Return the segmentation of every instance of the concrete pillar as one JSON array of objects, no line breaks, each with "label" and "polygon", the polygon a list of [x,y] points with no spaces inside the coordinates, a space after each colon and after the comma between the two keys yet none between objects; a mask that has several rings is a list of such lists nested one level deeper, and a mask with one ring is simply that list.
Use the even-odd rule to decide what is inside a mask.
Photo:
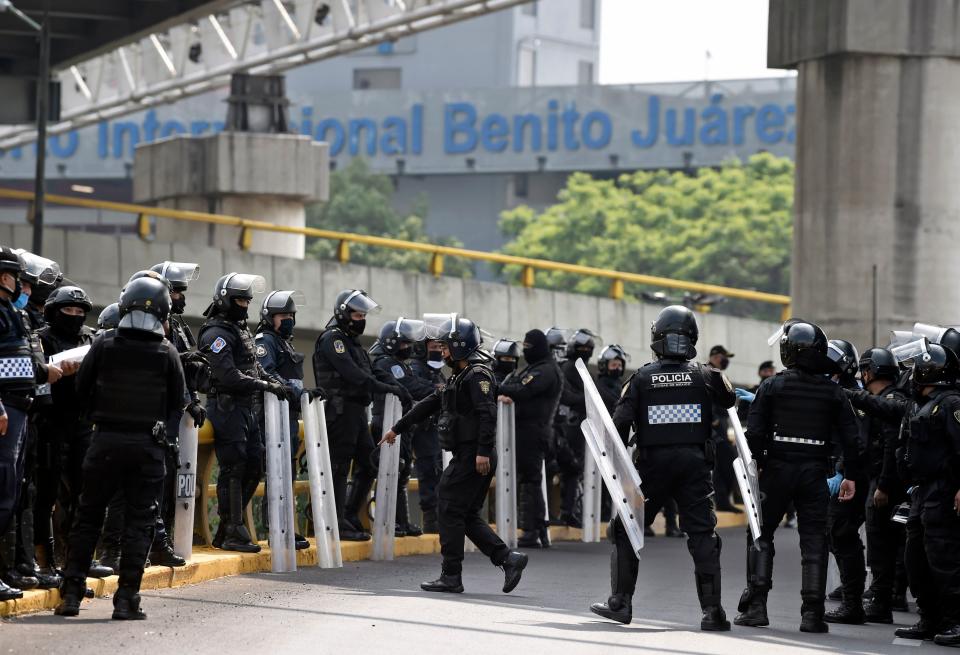
[{"label": "concrete pillar", "polygon": [[[314,142],[310,136],[240,132],[222,132],[206,136],[177,136],[137,147],[134,164],[134,198],[136,202],[155,204],[164,207],[223,214],[259,220],[286,226],[305,227],[305,203],[328,199],[329,161],[327,144]],[[159,218],[156,227],[157,241],[191,243],[234,250],[239,245],[240,229]],[[304,236],[258,231],[254,231],[250,252],[298,258],[304,258]]]},{"label": "concrete pillar", "polygon": [[[830,337],[850,339],[862,348],[874,345],[874,312],[878,321],[876,341],[885,346],[888,330],[918,321],[960,325],[960,259],[954,254],[960,241],[960,123],[955,116],[960,103],[960,0],[770,0],[767,64],[773,68],[795,68],[798,72],[797,98],[796,175],[792,284],[794,314],[820,322]],[[874,270],[877,283],[876,304],[873,290]]]}]

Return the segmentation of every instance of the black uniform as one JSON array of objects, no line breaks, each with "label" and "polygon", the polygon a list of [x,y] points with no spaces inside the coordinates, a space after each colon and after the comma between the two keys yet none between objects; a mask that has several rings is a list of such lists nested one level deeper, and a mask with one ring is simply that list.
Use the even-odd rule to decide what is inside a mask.
[{"label": "black uniform", "polygon": [[765,612],[766,595],[772,584],[772,567],[774,554],[773,535],[791,501],[796,506],[802,561],[802,613],[819,626],[824,613],[827,554],[827,511],[829,504],[827,478],[832,475],[830,460],[836,443],[842,450],[846,476],[854,480],[858,478],[860,434],[856,416],[841,387],[824,376],[791,368],[763,381],[751,406],[746,433],[747,440],[761,471],[759,478],[763,521],[757,550],[748,544],[748,587],[741,601],[741,611],[745,611],[751,602],[761,603]]},{"label": "black uniform", "polygon": [[516,463],[519,488],[519,527],[524,530],[525,536],[529,533],[538,534],[545,525],[545,501],[542,491],[542,473],[545,455],[551,434],[553,418],[556,414],[562,386],[560,369],[552,357],[548,356],[541,360],[530,364],[520,371],[509,376],[498,392],[512,399],[515,404]]},{"label": "black uniform", "polygon": [[329,394],[326,416],[328,434],[331,446],[331,463],[333,470],[334,490],[341,535],[347,532],[359,531],[362,527],[344,522],[347,479],[352,459],[356,458],[355,487],[359,488],[358,478],[362,478],[367,491],[376,475],[370,459],[374,444],[367,421],[367,408],[376,392],[394,393],[394,387],[377,379],[373,371],[369,356],[356,339],[332,322],[317,340],[313,360],[316,384]]},{"label": "black uniform", "polygon": [[[294,349],[291,341],[283,338],[271,327],[261,323],[255,337],[256,355],[263,370],[269,375],[277,379],[295,391],[298,398],[303,390],[303,364],[305,356]],[[295,461],[299,448],[299,427],[300,405],[295,402],[289,402],[291,452]],[[296,472],[296,463],[292,469]]]},{"label": "black uniform", "polygon": [[[451,377],[444,389],[435,391],[414,406],[392,429],[401,436],[415,425],[439,413],[439,428],[442,448],[453,452],[453,458],[442,474],[439,489],[439,521],[443,576],[460,576],[464,554],[464,536],[468,537],[495,565],[502,565],[510,554],[509,549],[480,515],[496,466],[496,427],[497,421],[496,384],[490,368],[482,363],[474,361]],[[490,457],[490,474],[482,475],[476,471],[476,456]]]},{"label": "black uniform", "polygon": [[120,329],[107,331],[96,337],[76,376],[77,400],[85,410],[85,418],[96,425],[95,434],[83,464],[83,488],[70,538],[64,584],[82,588],[102,526],[107,505],[119,490],[126,501],[118,597],[133,597],[139,589],[145,561],[153,540],[158,499],[162,491],[166,445],[162,422],[182,405],[185,385],[179,356],[173,345],[158,335],[141,330]]},{"label": "black uniform", "polygon": [[[663,359],[640,368],[630,380],[617,406],[613,421],[625,442],[632,426],[635,431],[638,450],[636,463],[646,500],[645,513],[656,514],[668,497],[676,499],[679,509],[681,529],[688,534],[688,548],[693,558],[698,594],[703,608],[720,606],[720,561],[721,539],[715,532],[716,517],[711,501],[713,486],[711,479],[713,456],[710,432],[714,408],[732,407],[736,399],[732,386],[720,371],[698,363],[671,359]],[[613,595],[628,604],[634,591],[639,563],[620,519],[616,517],[612,524],[612,536],[617,548],[612,563]]]},{"label": "black uniform", "polygon": [[578,357],[570,357],[560,365],[563,380],[558,413],[562,428],[558,436],[557,451],[556,455],[560,473],[560,518],[569,525],[580,526],[579,490],[583,472],[583,461],[585,444],[580,425],[586,416],[583,382],[575,366]]},{"label": "black uniform", "polygon": [[[433,415],[415,426],[411,440],[419,489],[419,504],[424,517],[424,528],[426,532],[437,531],[437,488],[443,470],[442,456],[437,429],[437,416]],[[425,359],[416,358],[410,361],[410,369],[414,376],[427,383],[435,390],[445,385],[446,379],[441,370],[430,367]]]},{"label": "black uniform", "polygon": [[[67,534],[71,527],[81,490],[85,457],[93,436],[93,424],[85,418],[85,409],[78,395],[73,379],[68,376],[49,386],[51,402],[40,407],[37,414],[39,458],[37,476],[37,496],[35,514],[35,541],[40,544],[54,543],[61,553],[65,552]],[[93,331],[84,325],[77,334],[67,334],[51,324],[42,328],[38,333],[46,357],[93,342]],[[63,513],[56,525],[52,525],[54,506],[58,503]]]},{"label": "black uniform", "polygon": [[207,416],[214,428],[214,447],[220,468],[217,485],[218,505],[221,517],[226,516],[227,508],[236,521],[253,496],[264,472],[264,447],[258,420],[258,406],[262,401],[260,394],[264,387],[255,353],[254,340],[244,321],[234,321],[215,315],[205,322],[199,333],[198,347],[209,363],[211,378],[206,400]]}]

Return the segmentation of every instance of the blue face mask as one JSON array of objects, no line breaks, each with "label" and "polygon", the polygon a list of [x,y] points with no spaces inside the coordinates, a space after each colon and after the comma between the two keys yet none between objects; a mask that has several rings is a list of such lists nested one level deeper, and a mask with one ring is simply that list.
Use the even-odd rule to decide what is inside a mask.
[{"label": "blue face mask", "polygon": [[16,300],[11,304],[17,309],[23,309],[27,306],[29,299],[29,294],[21,292],[18,296]]}]

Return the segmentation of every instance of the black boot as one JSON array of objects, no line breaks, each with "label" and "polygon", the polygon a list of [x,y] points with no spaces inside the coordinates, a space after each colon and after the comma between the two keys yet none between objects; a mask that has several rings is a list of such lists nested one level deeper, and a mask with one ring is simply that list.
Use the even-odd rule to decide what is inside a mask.
[{"label": "black boot", "polygon": [[165,535],[159,544],[155,541],[154,544],[155,548],[150,554],[150,560],[155,565],[174,567],[182,567],[186,565],[186,560],[175,553],[173,546],[170,542],[169,537]]},{"label": "black boot", "polygon": [[439,529],[438,518],[436,509],[428,509],[422,511],[423,517],[423,532],[426,534],[439,534]]},{"label": "black boot", "polygon": [[843,597],[842,588],[842,584],[831,591],[830,591],[826,598],[833,601],[841,601]]},{"label": "black boot", "polygon": [[541,547],[539,535],[537,531],[529,531],[525,530],[522,535],[518,539],[517,544],[518,548],[531,549],[538,549]]},{"label": "black boot", "polygon": [[464,590],[460,574],[450,574],[442,573],[438,579],[427,582],[422,582],[420,586],[422,590],[432,592],[463,593]]},{"label": "black boot", "polygon": [[[537,526],[533,519],[533,513],[530,496],[532,484],[528,483],[519,484],[518,495],[518,508],[517,525],[522,530],[522,534],[518,539],[517,547],[527,549],[536,549],[540,548],[540,541]],[[539,485],[536,490],[539,492]]]},{"label": "black boot", "polygon": [[15,517],[10,521],[11,526],[0,539],[0,580],[10,587],[25,591],[37,588],[39,580],[31,574],[23,574],[16,566],[16,546],[17,542],[16,519]]},{"label": "black boot", "polygon": [[550,537],[549,528],[547,525],[542,525],[538,531],[538,535],[540,540],[541,547],[546,549],[551,547],[551,541]]},{"label": "black boot", "polygon": [[772,544],[762,540],[757,542],[755,548],[752,540],[748,539],[747,556],[747,573],[748,585],[741,596],[738,606],[739,613],[733,622],[738,626],[757,627],[768,626],[767,603],[768,592],[772,585],[772,573],[774,552]]},{"label": "black boot", "polygon": [[893,624],[893,614],[890,606],[883,603],[875,598],[864,606],[864,612],[865,620],[870,623]]},{"label": "black boot", "polygon": [[523,571],[526,567],[528,562],[528,555],[517,551],[511,551],[500,565],[504,573],[504,584],[502,589],[504,593],[510,593],[519,584]]},{"label": "black boot", "polygon": [[910,610],[905,591],[902,593],[895,593],[892,600],[891,607],[891,611],[909,612]]},{"label": "black boot", "polygon": [[37,566],[24,563],[17,566],[17,570],[24,575],[28,575],[37,579],[38,582],[37,589],[58,589],[62,582],[61,576],[57,573],[49,574],[45,573]]},{"label": "black boot", "polygon": [[114,610],[112,615],[112,619],[117,620],[145,620],[147,616],[140,607],[141,598],[135,589],[128,587],[121,587],[117,592],[113,599]]},{"label": "black boot", "polygon": [[39,586],[39,580],[30,573],[22,573],[17,567],[13,567],[0,574],[0,580],[10,587],[24,591],[34,589]]},{"label": "black boot", "polygon": [[[354,476],[349,487],[343,513],[343,523],[349,531],[364,533],[363,525],[359,517],[361,510],[365,510],[374,479],[363,472],[357,472]],[[343,539],[343,531],[341,531],[341,539]]]},{"label": "black boot", "polygon": [[14,600],[22,598],[23,594],[22,590],[8,586],[0,578],[0,601]]},{"label": "black boot", "polygon": [[303,536],[297,533],[296,532],[294,537],[295,545],[295,550],[304,550],[310,547],[309,541]]},{"label": "black boot", "polygon": [[863,604],[864,587],[866,574],[861,553],[860,561],[841,557],[837,562],[841,578],[842,601],[839,607],[824,614],[824,620],[829,623],[834,623],[854,625],[862,625],[865,621],[865,614]]},{"label": "black boot", "polygon": [[248,531],[243,522],[242,505],[243,500],[241,482],[237,477],[233,477],[228,481],[229,503],[229,514],[224,531],[224,537],[221,548],[225,550],[248,553],[258,553],[262,549],[259,545],[252,542]]},{"label": "black boot", "polygon": [[682,531],[681,531],[677,523],[677,516],[671,513],[670,515],[665,515],[665,536],[673,538],[683,538],[687,535]]},{"label": "black boot", "polygon": [[632,620],[632,601],[630,596],[623,594],[614,594],[609,597],[606,603],[595,603],[590,606],[590,610],[594,613],[602,617],[624,624],[629,624]]},{"label": "black boot", "polygon": [[956,623],[952,623],[939,630],[934,639],[935,644],[943,646],[960,646],[960,624]]},{"label": "black boot", "polygon": [[403,536],[409,536],[416,537],[420,536],[424,533],[419,526],[410,522],[407,489],[407,485],[405,484],[398,487],[396,510],[396,526],[403,531]]},{"label": "black boot", "polygon": [[695,574],[698,597],[700,601],[702,610],[701,631],[729,631],[731,626],[721,605],[721,577],[719,571],[715,574]]},{"label": "black boot", "polygon": [[220,518],[218,526],[211,543],[212,547],[219,549],[221,548],[225,537],[225,530],[227,518],[224,516]]},{"label": "black boot", "polygon": [[103,578],[111,576],[115,574],[115,570],[112,568],[104,565],[96,560],[93,560],[87,573],[87,577],[98,578]]},{"label": "black boot", "polygon": [[121,557],[121,553],[119,549],[109,548],[111,549],[105,549],[99,553],[99,562],[103,565],[108,567],[116,571],[119,570],[120,561]]},{"label": "black boot", "polygon": [[63,583],[60,589],[60,602],[54,611],[56,615],[65,616],[77,616],[79,613],[80,605],[85,593],[86,586],[84,578],[64,578]]},{"label": "black boot", "polygon": [[917,623],[909,627],[898,628],[895,632],[895,636],[899,638],[917,640],[932,640],[936,636],[940,622],[939,619],[929,618],[922,615]]},{"label": "black boot", "polygon": [[801,595],[802,601],[800,631],[810,633],[827,633],[829,629],[828,625],[824,620],[824,602],[826,586],[826,552],[821,562],[806,562],[802,564]]}]

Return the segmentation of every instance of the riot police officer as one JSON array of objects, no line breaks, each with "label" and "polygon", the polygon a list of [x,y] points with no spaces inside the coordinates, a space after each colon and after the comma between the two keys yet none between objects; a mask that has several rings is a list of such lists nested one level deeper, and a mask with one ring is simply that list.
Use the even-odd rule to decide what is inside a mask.
[{"label": "riot police officer", "polygon": [[[840,607],[824,614],[824,620],[831,623],[862,624],[865,620],[862,598],[866,579],[866,564],[863,544],[860,538],[860,528],[865,523],[867,497],[870,485],[870,472],[867,467],[861,467],[856,479],[846,473],[844,460],[840,458],[835,468],[836,472],[828,481],[830,496],[827,519],[828,543],[840,572],[842,601]],[[854,345],[845,340],[833,339],[828,342],[828,358],[834,362],[838,372],[832,377],[843,389],[860,389],[856,376],[859,366],[859,355]],[[857,410],[856,415],[859,436],[858,451],[861,461],[866,457],[868,447],[869,421],[864,412]],[[834,490],[845,477],[853,479],[856,485],[856,493],[853,499],[841,502]]]},{"label": "riot police officer", "polygon": [[[716,517],[711,501],[713,495],[711,421],[715,407],[729,408],[735,404],[734,389],[722,372],[694,361],[699,331],[695,316],[689,308],[674,305],[663,308],[652,327],[652,348],[657,360],[640,368],[630,380],[617,406],[613,421],[625,443],[632,427],[636,432],[637,465],[645,498],[645,512],[656,513],[666,498],[675,498],[679,507],[681,527],[688,535],[688,548],[693,559],[697,591],[702,610],[701,630],[724,631],[730,629],[721,601],[720,537],[715,533]],[[638,560],[619,516],[611,524],[610,533],[616,549],[611,562],[612,593],[607,602],[591,605],[593,613],[624,623],[632,621],[632,598],[638,573]]]},{"label": "riot police officer", "polygon": [[[64,363],[63,368],[39,362],[31,344],[30,333],[24,316],[13,304],[21,304],[21,285],[19,277],[23,269],[21,256],[8,247],[0,247],[0,364],[0,467],[0,534],[4,534],[15,517],[19,502],[23,476],[23,450],[26,439],[28,412],[38,384],[58,382],[64,373],[73,374],[76,366]],[[0,580],[0,600],[9,600],[22,597],[22,591]]]},{"label": "riot police officer", "polygon": [[[435,415],[416,425],[413,431],[412,444],[419,488],[419,502],[423,520],[422,531],[428,534],[439,534],[437,510],[437,488],[443,468],[442,463],[442,456],[437,429],[437,416]],[[442,388],[447,380],[442,371],[444,365],[441,342],[432,338],[414,344],[410,367],[413,374],[436,389]]]},{"label": "riot police officer", "polygon": [[97,333],[111,329],[115,329],[118,325],[120,320],[119,303],[112,303],[104,308],[99,315],[97,321]]},{"label": "riot police officer", "polygon": [[827,564],[826,518],[829,501],[827,478],[831,474],[829,462],[837,439],[844,457],[844,478],[839,487],[839,500],[846,502],[852,500],[856,492],[854,481],[859,474],[859,430],[854,413],[841,388],[825,376],[836,369],[827,356],[828,341],[822,330],[812,323],[796,322],[789,326],[780,342],[781,358],[787,369],[761,383],[750,410],[746,436],[761,473],[759,477],[763,521],[759,543],[747,545],[747,571],[748,585],[741,598],[735,624],[746,626],[764,626],[769,624],[766,608],[767,594],[772,585],[773,535],[790,502],[796,506],[802,560],[801,605],[801,632],[828,632],[828,625],[823,621]]},{"label": "riot police officer", "polygon": [[[306,391],[314,398],[323,398],[322,390],[312,389],[308,391],[303,388],[303,369],[304,355],[294,348],[293,336],[298,306],[304,306],[304,298],[301,292],[293,290],[276,290],[267,295],[262,304],[259,323],[255,339],[257,357],[263,370],[269,375],[279,379],[292,388],[298,398]],[[299,433],[300,402],[289,402],[289,416],[292,469],[296,478],[298,453],[300,444]],[[295,534],[295,548],[299,550],[309,548],[309,543],[301,534]],[[262,516],[267,517],[265,496]]]},{"label": "riot police officer", "polygon": [[183,404],[184,380],[179,354],[164,336],[170,305],[169,291],[160,280],[144,278],[128,284],[119,301],[122,316],[119,327],[98,336],[82,363],[76,381],[78,399],[89,421],[96,425],[96,433],[84,462],[82,494],[71,534],[60,604],[55,613],[65,616],[76,616],[84,593],[86,576],[103,522],[106,507],[119,489],[125,500],[125,526],[119,575],[119,587],[114,596],[114,620],[135,620],[147,618],[140,608],[139,588],[148,551],[152,545],[157,501],[162,492],[166,443],[164,421]]},{"label": "riot police officer", "polygon": [[527,564],[527,555],[509,549],[480,515],[496,466],[496,383],[488,364],[490,357],[481,350],[482,339],[479,328],[469,319],[453,315],[440,328],[436,336],[443,341],[445,363],[455,372],[443,390],[438,390],[413,406],[382,439],[392,444],[398,434],[404,434],[414,425],[438,413],[442,448],[453,451],[453,458],[442,475],[439,492],[439,515],[442,567],[439,579],[420,584],[424,591],[461,593],[463,589],[461,575],[465,537],[469,538],[493,563],[504,571],[503,593],[508,593],[516,587]]},{"label": "riot police officer", "polygon": [[502,384],[505,379],[517,370],[521,352],[520,344],[513,340],[507,339],[499,339],[494,345],[490,352],[493,359],[493,371],[498,385]]},{"label": "riot police officer", "polygon": [[580,425],[586,415],[583,384],[575,365],[576,361],[582,359],[586,364],[593,354],[598,337],[588,329],[578,329],[566,344],[566,358],[560,366],[563,379],[559,408],[559,413],[562,419],[562,430],[558,434],[557,457],[560,473],[561,496],[560,521],[570,527],[581,528],[579,500],[580,484],[583,472],[583,463],[585,444]]},{"label": "riot police officer", "polygon": [[[872,598],[865,608],[865,620],[872,623],[893,623],[892,609],[896,586],[897,556],[902,557],[905,537],[904,526],[891,520],[895,508],[906,500],[905,487],[896,470],[895,455],[899,433],[899,422],[892,422],[868,415],[868,460],[870,483],[867,495],[866,516],[867,559],[872,575]],[[863,352],[858,365],[862,381],[867,392],[878,397],[906,401],[906,396],[895,386],[901,372],[896,360],[889,350],[882,348],[873,348]]]},{"label": "riot police officer", "polygon": [[551,424],[557,410],[562,385],[560,369],[550,354],[546,337],[542,331],[535,329],[526,333],[523,343],[523,355],[526,365],[520,372],[509,377],[499,388],[500,401],[515,404],[516,463],[517,469],[519,526],[524,532],[517,545],[526,548],[548,547],[550,543],[545,517],[545,499],[542,492],[542,472],[545,453],[552,429]]},{"label": "riot police officer", "polygon": [[[366,498],[375,475],[372,470],[371,456],[374,446],[367,420],[366,409],[375,393],[392,393],[404,398],[407,394],[406,390],[394,381],[378,379],[372,368],[369,356],[357,340],[365,331],[367,315],[380,309],[378,304],[363,290],[348,289],[340,292],[335,300],[333,316],[317,340],[313,360],[315,383],[329,395],[326,414],[336,506],[341,540],[366,541],[370,538],[361,525],[357,513]],[[349,503],[347,497],[347,477],[354,457],[356,465]]]},{"label": "riot police officer", "polygon": [[51,293],[60,286],[64,279],[59,264],[52,260],[21,250],[19,253],[24,264],[24,269],[21,276],[22,294],[17,304],[28,314],[30,328],[37,331],[46,324],[44,317],[44,304]]},{"label": "riot police officer", "polygon": [[264,280],[260,276],[233,272],[222,277],[216,282],[213,301],[204,313],[207,318],[199,333],[198,347],[209,363],[210,378],[207,393],[207,417],[214,429],[214,447],[220,468],[217,486],[220,526],[214,539],[214,547],[243,552],[260,552],[260,546],[253,543],[243,520],[243,511],[253,496],[263,474],[263,445],[256,406],[262,391],[270,392],[282,400],[289,397],[287,387],[277,381],[263,377],[256,358],[254,340],[247,327],[248,309],[254,294],[263,291]]},{"label": "riot police officer", "polygon": [[[411,358],[414,344],[425,340],[424,321],[400,317],[384,324],[381,328],[375,349],[371,349],[372,368],[381,379],[391,378],[405,388],[415,402],[429,396],[436,388],[433,384],[416,376],[407,362]],[[401,441],[401,465],[398,473],[395,536],[418,536],[423,533],[420,526],[410,522],[407,492],[413,457],[413,439],[408,438]],[[371,435],[383,435],[385,395],[377,392],[374,396],[372,408]],[[380,451],[375,451],[377,458]]]},{"label": "riot police officer", "polygon": [[[630,360],[630,356],[623,347],[617,344],[611,344],[602,350],[597,360],[598,374],[596,381],[597,388],[608,411],[612,416],[623,389],[623,378],[626,372],[626,367]],[[667,521],[666,530],[667,536],[684,537],[677,524],[677,513],[675,500],[670,499],[669,505],[665,505],[664,514]],[[605,522],[610,520],[611,508],[611,499],[608,491],[603,486],[601,498],[601,520]],[[653,535],[652,527],[646,526],[645,536]]]}]

